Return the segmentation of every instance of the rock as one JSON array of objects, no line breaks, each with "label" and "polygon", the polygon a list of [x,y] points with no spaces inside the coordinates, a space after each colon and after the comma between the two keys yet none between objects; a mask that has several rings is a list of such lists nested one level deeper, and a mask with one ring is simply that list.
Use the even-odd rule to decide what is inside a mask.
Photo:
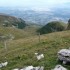
[{"label": "rock", "polygon": [[34,67],[32,66],[29,66],[25,67],[21,69],[18,70],[33,70]]},{"label": "rock", "polygon": [[50,69],[53,70],[67,70],[67,69],[60,65],[56,65],[54,69]]},{"label": "rock", "polygon": [[12,69],[15,70],[20,70],[18,68],[14,68],[16,69]]},{"label": "rock", "polygon": [[2,64],[2,66],[7,66],[8,62],[5,62],[0,64]]},{"label": "rock", "polygon": [[25,67],[21,69],[17,68],[12,70],[44,70],[44,67],[42,66],[35,67],[31,66],[26,66],[28,67]]},{"label": "rock", "polygon": [[59,51],[58,54],[58,59],[61,61],[63,61],[63,64],[67,64],[65,63],[70,62],[70,49],[63,49]]},{"label": "rock", "polygon": [[0,68],[2,68],[2,64],[0,64]]},{"label": "rock", "polygon": [[0,68],[5,67],[3,66],[7,66],[8,62],[5,62],[0,64]]},{"label": "rock", "polygon": [[34,67],[34,70],[44,70],[44,67],[42,66],[40,67],[39,65],[38,67]]},{"label": "rock", "polygon": [[35,53],[37,60],[42,60],[40,59],[44,58],[44,54],[41,54]]}]

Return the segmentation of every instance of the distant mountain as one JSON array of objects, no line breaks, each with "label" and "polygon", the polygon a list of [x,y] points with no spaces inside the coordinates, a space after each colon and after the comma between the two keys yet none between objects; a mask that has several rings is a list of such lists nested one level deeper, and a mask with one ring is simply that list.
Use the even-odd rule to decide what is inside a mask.
[{"label": "distant mountain", "polygon": [[29,9],[31,10],[25,10],[23,7],[23,9],[9,8],[2,8],[1,6],[0,11],[2,13],[4,13],[14,16],[21,18],[28,22],[32,22],[38,24],[43,24],[41,25],[45,24],[44,25],[48,23],[50,21],[58,20],[62,21],[67,22],[70,17],[70,12],[69,8],[65,7],[66,8],[55,8],[48,11],[40,11]]},{"label": "distant mountain", "polygon": [[20,18],[18,18],[4,14],[0,13],[0,26],[3,27],[1,26],[8,27],[16,27],[22,29],[26,26],[26,25],[25,21]]}]

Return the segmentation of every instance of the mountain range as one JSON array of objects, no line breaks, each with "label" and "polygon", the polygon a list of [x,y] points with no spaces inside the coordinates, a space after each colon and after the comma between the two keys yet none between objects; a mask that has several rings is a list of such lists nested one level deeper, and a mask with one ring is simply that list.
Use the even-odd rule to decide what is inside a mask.
[{"label": "mountain range", "polygon": [[56,21],[54,20],[67,22],[70,17],[70,15],[69,8],[65,7],[66,8],[58,8],[47,10],[42,11],[44,10],[42,10],[38,11],[40,10],[27,9],[21,8],[23,9],[18,8],[14,8],[4,7],[0,7],[0,12],[1,14],[4,13],[9,15],[18,17],[24,19],[25,21],[34,23],[44,25],[51,21]]}]

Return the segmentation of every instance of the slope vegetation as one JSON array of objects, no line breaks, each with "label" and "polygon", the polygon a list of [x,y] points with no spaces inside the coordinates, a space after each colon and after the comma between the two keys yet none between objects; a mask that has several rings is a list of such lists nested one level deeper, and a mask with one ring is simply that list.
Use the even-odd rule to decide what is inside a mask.
[{"label": "slope vegetation", "polygon": [[[7,60],[9,62],[8,66],[1,69],[2,70],[12,70],[14,68],[22,68],[22,67],[31,65],[36,66],[44,66],[45,68],[45,70],[50,70],[56,66],[54,65],[60,64],[57,60],[57,53],[60,49],[65,48],[69,48],[70,46],[70,31],[64,31],[62,32],[57,32],[48,34],[40,35],[40,42],[39,40],[39,36],[37,35],[29,37],[23,38],[24,37],[17,39],[13,39],[15,40],[9,41],[7,43],[7,52],[5,51],[3,43],[1,43],[0,48],[0,62]],[[34,54],[35,53],[37,53],[35,52],[42,53],[44,54],[45,58],[39,61],[38,62]],[[64,67],[68,68],[70,70],[70,66],[68,65],[64,65]]]},{"label": "slope vegetation", "polygon": [[38,30],[39,33],[40,31],[40,34],[45,34],[53,32],[62,31],[66,29],[66,24],[60,21],[54,21],[50,22]]},{"label": "slope vegetation", "polygon": [[3,14],[0,14],[0,26],[3,27],[1,26],[8,27],[16,27],[20,29],[23,29],[26,25],[25,21],[20,18],[18,18],[11,16]]}]

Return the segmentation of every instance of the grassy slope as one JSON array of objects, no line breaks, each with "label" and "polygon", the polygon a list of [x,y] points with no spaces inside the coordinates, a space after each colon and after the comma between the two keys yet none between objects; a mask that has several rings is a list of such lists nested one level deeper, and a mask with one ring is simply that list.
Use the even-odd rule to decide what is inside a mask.
[{"label": "grassy slope", "polygon": [[63,22],[59,21],[54,21],[50,22],[38,30],[39,33],[40,31],[40,34],[46,34],[54,32],[61,31],[65,30],[67,28],[67,24]]},{"label": "grassy slope", "polygon": [[[19,67],[21,68],[25,66],[31,65],[36,66],[43,65],[45,66],[45,70],[50,70],[57,64],[59,64],[56,59],[57,59],[57,53],[60,49],[65,48],[69,48],[70,46],[70,31],[64,31],[62,32],[58,32],[42,35],[41,34],[41,38],[40,43],[38,39],[40,38],[37,36],[32,36],[24,38],[25,37],[19,37],[19,39],[16,39],[12,41],[9,41],[7,44],[7,48],[8,48],[6,53],[5,54],[5,50],[3,46],[4,45],[0,45],[0,62],[5,60],[4,56],[5,57],[6,56],[7,58],[6,59],[9,63],[7,67],[1,69],[4,70],[10,70],[14,68]],[[34,55],[35,52],[42,53],[44,53],[45,57],[45,58],[40,61],[37,61],[35,56]],[[64,65],[66,67],[70,70],[70,66]],[[16,38],[18,38],[17,36]]]},{"label": "grassy slope", "polygon": [[27,26],[23,29],[19,29],[12,27],[0,27],[0,34],[5,35],[7,35],[12,34],[15,38],[16,39],[24,38],[36,35],[36,30],[40,27],[29,25],[31,26]]}]

